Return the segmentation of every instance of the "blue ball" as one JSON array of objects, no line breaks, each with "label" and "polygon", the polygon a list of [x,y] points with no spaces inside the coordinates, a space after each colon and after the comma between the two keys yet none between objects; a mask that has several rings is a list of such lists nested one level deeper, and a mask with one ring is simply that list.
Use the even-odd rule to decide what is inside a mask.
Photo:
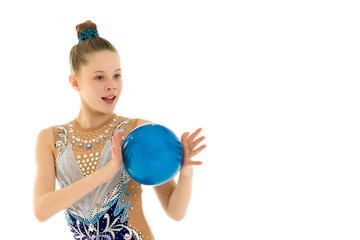
[{"label": "blue ball", "polygon": [[131,178],[142,184],[149,185],[161,185],[173,179],[179,171],[182,165],[183,155],[183,151],[181,143],[177,136],[170,129],[158,124],[146,124],[133,129],[128,135],[125,140],[122,148],[123,154],[123,158],[125,169]]}]

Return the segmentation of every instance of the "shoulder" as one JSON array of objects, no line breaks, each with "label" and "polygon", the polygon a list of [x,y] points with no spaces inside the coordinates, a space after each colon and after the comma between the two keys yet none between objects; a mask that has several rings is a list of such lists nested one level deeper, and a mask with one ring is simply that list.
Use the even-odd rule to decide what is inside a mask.
[{"label": "shoulder", "polygon": [[133,120],[135,120],[135,127],[137,127],[145,124],[152,123],[151,121],[143,119],[138,118]]},{"label": "shoulder", "polygon": [[37,145],[41,145],[44,149],[45,146],[48,150],[49,148],[54,155],[55,153],[55,146],[56,141],[61,140],[66,142],[68,133],[67,126],[65,125],[55,125],[43,129],[38,133],[37,140]]},{"label": "shoulder", "polygon": [[150,121],[145,119],[137,118],[131,118],[125,117],[118,115],[117,116],[120,120],[120,122],[126,120],[124,121],[128,121],[131,122],[133,127],[135,128],[142,125],[150,123],[153,123]]},{"label": "shoulder", "polygon": [[51,151],[53,154],[54,150],[53,145],[53,140],[54,132],[56,128],[56,126],[50,126],[39,131],[36,142],[36,149],[39,151]]},{"label": "shoulder", "polygon": [[53,137],[53,133],[56,127],[54,126],[50,126],[52,127],[48,127],[43,129],[38,133],[37,140],[38,141],[50,143],[51,142]]}]

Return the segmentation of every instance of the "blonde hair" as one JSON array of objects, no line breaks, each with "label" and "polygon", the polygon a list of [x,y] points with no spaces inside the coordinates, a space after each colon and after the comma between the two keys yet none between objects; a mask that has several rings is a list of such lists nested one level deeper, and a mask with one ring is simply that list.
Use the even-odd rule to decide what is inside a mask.
[{"label": "blonde hair", "polygon": [[[96,36],[92,36],[92,37],[81,41],[77,44],[73,46],[70,52],[70,63],[71,73],[78,74],[81,66],[86,64],[87,62],[86,58],[89,54],[105,50],[108,50],[113,52],[117,52],[116,48],[108,41],[102,37]],[[90,30],[97,29],[97,25],[88,19],[87,21],[86,21],[76,26],[77,37],[81,33],[89,28]]]}]

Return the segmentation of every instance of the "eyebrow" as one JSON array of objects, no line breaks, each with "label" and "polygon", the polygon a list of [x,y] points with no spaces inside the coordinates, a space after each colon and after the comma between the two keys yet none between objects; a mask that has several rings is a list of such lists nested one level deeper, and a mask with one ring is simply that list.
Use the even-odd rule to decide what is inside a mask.
[{"label": "eyebrow", "polygon": [[[99,70],[97,71],[92,72],[94,73],[103,73],[106,71]],[[121,68],[117,69],[113,72],[120,71],[121,71]]]}]

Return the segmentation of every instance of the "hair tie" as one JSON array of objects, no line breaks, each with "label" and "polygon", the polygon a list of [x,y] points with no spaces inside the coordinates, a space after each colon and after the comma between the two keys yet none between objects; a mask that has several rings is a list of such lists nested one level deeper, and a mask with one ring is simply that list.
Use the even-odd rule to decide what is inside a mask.
[{"label": "hair tie", "polygon": [[87,28],[87,29],[82,32],[84,33],[79,33],[78,40],[79,38],[79,43],[83,41],[83,40],[90,39],[88,38],[99,36],[97,29],[90,30],[90,28]]}]

